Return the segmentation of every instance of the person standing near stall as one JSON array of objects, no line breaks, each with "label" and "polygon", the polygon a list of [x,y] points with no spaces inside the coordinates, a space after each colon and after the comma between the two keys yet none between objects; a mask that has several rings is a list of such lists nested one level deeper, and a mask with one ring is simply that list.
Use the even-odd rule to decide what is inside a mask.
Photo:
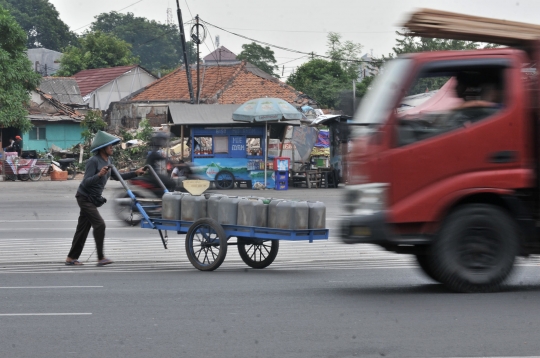
[{"label": "person standing near stall", "polygon": [[23,147],[23,142],[21,137],[20,136],[16,136],[15,138],[15,142],[13,144],[13,150],[18,153],[18,155],[20,158],[22,153]]},{"label": "person standing near stall", "polygon": [[[113,261],[105,257],[103,251],[105,232],[106,225],[97,208],[103,205],[107,200],[101,196],[107,182],[111,175],[110,165],[112,164],[111,159],[113,152],[113,146],[119,143],[120,139],[102,131],[98,131],[91,145],[90,151],[96,154],[86,161],[84,178],[79,186],[75,196],[80,210],[77,227],[73,239],[71,248],[65,262],[66,265],[82,265],[82,263],[78,260],[83,250],[90,228],[93,228],[93,232],[96,245],[98,260],[97,266],[103,266],[113,263]],[[132,172],[121,174],[122,179],[128,180],[144,173],[144,168],[140,168]],[[118,180],[114,174],[113,179]]]}]

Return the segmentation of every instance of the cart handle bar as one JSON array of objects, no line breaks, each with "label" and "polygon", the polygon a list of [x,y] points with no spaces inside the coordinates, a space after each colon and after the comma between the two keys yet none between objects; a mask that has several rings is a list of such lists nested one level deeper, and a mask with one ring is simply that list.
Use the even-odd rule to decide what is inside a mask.
[{"label": "cart handle bar", "polygon": [[[117,179],[122,185],[126,191],[128,195],[133,201],[135,205],[141,214],[147,221],[153,230],[155,226],[152,222],[144,209],[138,201],[136,197],[130,189],[124,179],[123,179],[115,166],[111,164],[109,164],[113,173]],[[147,165],[151,170],[152,174],[157,178],[159,183],[164,187],[165,192],[168,192],[159,178],[151,166]]]}]

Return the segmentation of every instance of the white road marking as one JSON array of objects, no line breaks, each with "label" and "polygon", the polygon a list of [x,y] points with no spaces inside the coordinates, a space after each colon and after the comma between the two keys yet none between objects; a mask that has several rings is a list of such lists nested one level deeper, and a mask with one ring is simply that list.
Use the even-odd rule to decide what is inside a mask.
[{"label": "white road marking", "polygon": [[9,313],[7,314],[0,314],[0,316],[69,316],[88,315],[92,315],[92,313]]},{"label": "white road marking", "polygon": [[22,286],[18,287],[14,286],[12,287],[0,287],[0,289],[55,289],[74,288],[102,288],[105,286]]}]

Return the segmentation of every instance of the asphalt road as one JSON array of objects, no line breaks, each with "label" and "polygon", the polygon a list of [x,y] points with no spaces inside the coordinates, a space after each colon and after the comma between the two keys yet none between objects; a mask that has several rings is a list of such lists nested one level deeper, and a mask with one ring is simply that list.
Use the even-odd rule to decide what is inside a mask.
[{"label": "asphalt road", "polygon": [[[421,275],[410,257],[388,253],[371,246],[347,246],[335,241],[308,243],[283,243],[275,263],[264,270],[248,269],[231,249],[224,264],[215,272],[199,272],[190,266],[184,254],[182,237],[170,237],[170,250],[164,250],[158,237],[150,230],[124,227],[111,216],[110,207],[102,208],[107,221],[106,253],[116,261],[115,265],[99,268],[94,266],[93,243],[90,237],[83,255],[86,261],[85,267],[65,267],[63,263],[76,224],[77,208],[73,197],[77,182],[41,182],[34,183],[0,182],[0,357],[160,357],[169,356],[192,357],[507,357],[540,356],[539,325],[536,316],[540,303],[540,267],[535,259],[523,260],[502,292],[491,294],[453,294]],[[318,199],[327,203],[329,228],[336,227],[341,190],[309,190],[303,189],[284,192],[263,192],[256,195]],[[106,195],[111,195],[116,183],[111,183]],[[243,190],[234,192],[249,194],[254,191]]]}]

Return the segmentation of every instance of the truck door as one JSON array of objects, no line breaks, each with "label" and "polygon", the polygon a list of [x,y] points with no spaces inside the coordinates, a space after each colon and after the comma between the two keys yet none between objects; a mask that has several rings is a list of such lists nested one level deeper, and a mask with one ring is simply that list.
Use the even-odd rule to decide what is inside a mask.
[{"label": "truck door", "polygon": [[396,205],[395,220],[399,222],[422,221],[431,215],[432,208],[418,197],[429,192],[435,201],[454,191],[465,189],[469,186],[494,185],[484,181],[470,182],[471,174],[489,170],[509,169],[518,165],[519,150],[517,143],[520,119],[516,114],[509,94],[516,89],[510,80],[510,61],[504,58],[486,58],[435,62],[427,64],[421,69],[396,110],[394,148],[387,154],[394,180],[390,194],[392,204]]}]

